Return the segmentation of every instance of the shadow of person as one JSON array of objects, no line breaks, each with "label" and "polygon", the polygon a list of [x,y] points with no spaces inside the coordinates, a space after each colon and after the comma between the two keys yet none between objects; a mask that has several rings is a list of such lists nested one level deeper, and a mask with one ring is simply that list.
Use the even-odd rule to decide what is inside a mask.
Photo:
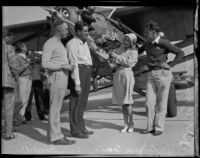
[{"label": "shadow of person", "polygon": [[[46,134],[48,123],[38,120],[34,120],[33,119],[32,124],[23,124],[19,126],[16,127],[17,132],[21,134],[25,135],[35,140],[45,144],[49,144],[48,140],[47,139],[47,134]],[[45,135],[43,131],[42,133],[40,129],[41,129],[45,131]]]},{"label": "shadow of person", "polygon": [[93,129],[101,129],[105,128],[110,129],[119,130],[123,127],[121,126],[113,123],[102,121],[97,121],[85,119],[86,126]]},{"label": "shadow of person", "polygon": [[143,101],[135,101],[133,105],[131,106],[134,108],[145,108],[145,102]]},{"label": "shadow of person", "polygon": [[134,115],[147,116],[146,112],[141,111],[143,112],[135,111],[133,111],[133,113]]},{"label": "shadow of person", "polygon": [[145,129],[138,128],[134,128],[134,132],[139,133],[141,134]]},{"label": "shadow of person", "polygon": [[[48,145],[51,144],[48,140],[47,133],[48,125],[48,121],[34,120],[33,119],[32,124],[24,124],[20,126],[16,126],[15,129],[18,131],[16,132],[27,136],[37,141]],[[69,130],[66,129],[61,127],[61,130],[63,134],[68,133],[69,133]]]},{"label": "shadow of person", "polygon": [[[86,128],[87,127],[94,129],[104,129],[102,128],[113,129],[120,130],[122,126],[117,125],[113,123],[102,121],[98,121],[94,120],[84,119],[85,121]],[[61,123],[69,123],[69,116],[65,116],[67,117],[61,118]],[[70,135],[70,131],[66,129],[65,130],[66,134],[69,135]]]}]

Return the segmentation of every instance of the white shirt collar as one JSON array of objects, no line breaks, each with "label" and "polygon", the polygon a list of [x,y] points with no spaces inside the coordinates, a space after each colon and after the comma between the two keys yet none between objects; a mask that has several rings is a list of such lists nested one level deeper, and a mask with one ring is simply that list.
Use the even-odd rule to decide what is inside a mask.
[{"label": "white shirt collar", "polygon": [[19,55],[26,59],[26,55],[22,53],[17,54]]},{"label": "white shirt collar", "polygon": [[74,37],[81,43],[79,44],[83,44],[82,45],[86,43],[86,41],[84,42],[79,38],[76,36]]},{"label": "white shirt collar", "polygon": [[151,43],[153,44],[154,43],[158,43],[158,42],[160,38],[160,36],[159,36]]}]

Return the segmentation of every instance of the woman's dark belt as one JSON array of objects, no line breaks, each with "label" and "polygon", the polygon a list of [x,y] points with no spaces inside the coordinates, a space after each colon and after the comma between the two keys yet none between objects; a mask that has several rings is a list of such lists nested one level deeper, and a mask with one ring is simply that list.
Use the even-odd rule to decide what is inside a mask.
[{"label": "woman's dark belt", "polygon": [[166,67],[160,66],[157,66],[153,67],[148,67],[152,70],[158,70],[162,69],[166,70],[170,70],[171,69]]}]

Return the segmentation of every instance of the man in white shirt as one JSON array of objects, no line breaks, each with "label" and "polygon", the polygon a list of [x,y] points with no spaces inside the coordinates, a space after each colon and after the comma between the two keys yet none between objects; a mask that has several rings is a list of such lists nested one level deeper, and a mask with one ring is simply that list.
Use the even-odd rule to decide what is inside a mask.
[{"label": "man in white shirt", "polygon": [[56,21],[53,26],[53,37],[46,41],[43,47],[42,62],[42,67],[46,69],[48,69],[47,70],[49,74],[48,81],[50,85],[50,99],[49,120],[48,132],[47,134],[50,142],[51,142],[56,145],[68,145],[73,144],[76,142],[65,138],[61,131],[60,124],[60,112],[62,105],[63,99],[65,95],[65,92],[67,88],[68,80],[68,74],[71,69],[72,71],[72,66],[70,65],[69,64],[67,51],[61,41],[61,39],[63,39],[67,37],[68,31],[68,25],[65,23],[61,21]]},{"label": "man in white shirt", "polygon": [[69,117],[70,125],[70,130],[71,134],[73,137],[82,138],[88,138],[88,134],[89,135],[93,133],[92,131],[88,131],[85,126],[85,122],[83,118],[84,112],[86,108],[90,89],[90,83],[91,71],[92,61],[90,51],[88,45],[86,41],[89,34],[88,31],[88,25],[82,22],[78,22],[75,24],[75,28],[76,36],[68,42],[66,47],[69,54],[69,63],[75,66],[74,70],[71,75],[71,78],[69,78],[70,98],[69,109],[70,119]]}]

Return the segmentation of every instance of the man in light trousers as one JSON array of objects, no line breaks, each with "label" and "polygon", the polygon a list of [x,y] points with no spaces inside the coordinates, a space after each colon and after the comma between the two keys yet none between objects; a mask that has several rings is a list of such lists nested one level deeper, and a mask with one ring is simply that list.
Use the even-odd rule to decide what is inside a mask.
[{"label": "man in light trousers", "polygon": [[70,145],[75,143],[75,141],[69,140],[68,139],[64,137],[63,133],[61,132],[60,119],[60,112],[62,105],[63,100],[65,95],[65,91],[67,90],[68,80],[68,76],[69,70],[72,70],[72,66],[70,65],[69,64],[67,51],[61,41],[61,39],[63,39],[67,37],[68,31],[68,25],[62,21],[56,20],[53,25],[53,37],[46,41],[43,47],[42,62],[42,67],[46,69],[47,69],[49,75],[48,80],[48,81],[50,85],[50,99],[49,120],[49,124],[47,134],[50,142],[56,145]]},{"label": "man in light trousers", "polygon": [[[153,135],[157,136],[162,134],[164,130],[164,126],[165,118],[167,110],[168,97],[170,85],[173,77],[171,70],[171,68],[177,64],[182,58],[184,56],[184,52],[180,49],[177,47],[173,45],[167,40],[159,36],[159,28],[156,22],[152,21],[150,21],[147,25],[145,29],[145,36],[147,40],[144,44],[138,51],[139,53],[144,51],[145,50],[146,50],[147,56],[147,65],[150,71],[149,71],[147,76],[146,99],[146,107],[148,120],[147,123],[147,130],[146,130],[141,133],[145,134],[149,133],[153,133]],[[170,52],[176,55],[176,56],[173,62],[169,65],[167,63],[167,54]]]}]

